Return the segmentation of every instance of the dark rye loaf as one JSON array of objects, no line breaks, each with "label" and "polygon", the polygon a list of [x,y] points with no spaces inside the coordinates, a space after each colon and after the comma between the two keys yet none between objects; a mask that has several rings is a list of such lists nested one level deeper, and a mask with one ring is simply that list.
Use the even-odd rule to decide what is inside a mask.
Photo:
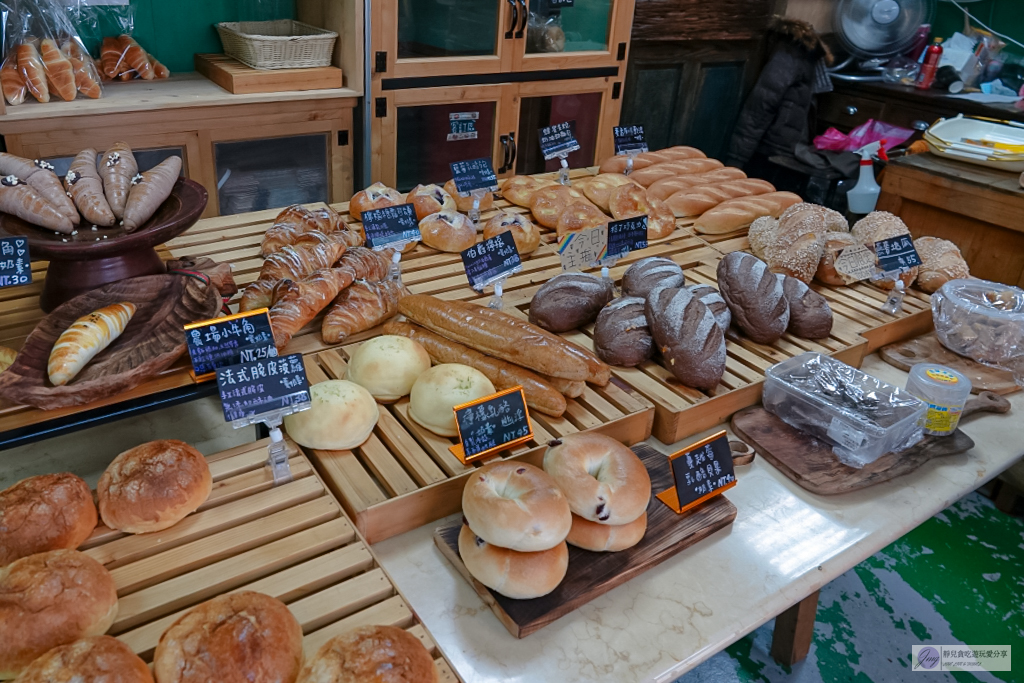
[{"label": "dark rye loaf", "polygon": [[764,344],[771,344],[778,340],[786,330],[789,323],[789,306],[784,295],[782,284],[763,261],[750,254],[742,252],[733,252],[726,255],[718,264],[717,275],[719,289],[732,314],[733,322],[753,341]]},{"label": "dark rye loaf", "polygon": [[645,313],[655,342],[662,355],[665,367],[682,383],[691,387],[709,390],[715,388],[720,382],[726,368],[726,347],[724,334],[710,310],[686,288],[659,288],[651,292],[646,302]]}]

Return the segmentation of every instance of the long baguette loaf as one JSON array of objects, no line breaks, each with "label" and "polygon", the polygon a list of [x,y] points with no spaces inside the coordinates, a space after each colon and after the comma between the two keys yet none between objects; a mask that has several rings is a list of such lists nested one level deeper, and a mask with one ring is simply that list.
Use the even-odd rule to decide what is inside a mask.
[{"label": "long baguette loaf", "polygon": [[457,342],[452,341],[414,324],[393,321],[384,324],[384,334],[405,336],[421,344],[436,363],[460,363],[477,369],[487,377],[498,391],[522,385],[528,407],[551,416],[560,417],[566,409],[565,397],[552,386],[535,373],[512,363],[486,355]]},{"label": "long baguette loaf", "polygon": [[414,322],[436,333],[482,352],[525,367],[540,373],[571,380],[606,384],[610,376],[610,368],[595,356],[553,334],[525,321],[492,309],[458,301],[445,301],[424,294],[404,297],[399,303],[400,312]]},{"label": "long baguette loaf", "polygon": [[700,233],[711,234],[721,234],[728,233],[748,225],[758,218],[765,216],[777,217],[788,207],[803,200],[797,195],[789,192],[776,192],[754,197],[744,197],[728,200],[701,215],[694,224],[694,228]]},{"label": "long baguette loaf", "polygon": [[573,381],[544,375],[540,375],[540,377],[567,398],[577,398],[583,394],[586,388],[586,383],[582,381]]},{"label": "long baguette loaf", "polygon": [[747,177],[743,170],[733,167],[723,167],[709,172],[669,177],[652,183],[648,188],[648,194],[664,200],[677,192],[704,185],[744,179]]},{"label": "long baguette loaf", "polygon": [[734,198],[758,195],[775,192],[775,187],[767,181],[749,178],[721,183],[702,185],[675,193],[665,200],[667,205],[671,208],[676,217],[684,217],[700,215],[726,201]]},{"label": "long baguette loaf", "polygon": [[629,178],[646,187],[661,179],[680,175],[701,174],[723,168],[723,163],[715,159],[699,158],[673,161],[653,165],[630,174]]}]

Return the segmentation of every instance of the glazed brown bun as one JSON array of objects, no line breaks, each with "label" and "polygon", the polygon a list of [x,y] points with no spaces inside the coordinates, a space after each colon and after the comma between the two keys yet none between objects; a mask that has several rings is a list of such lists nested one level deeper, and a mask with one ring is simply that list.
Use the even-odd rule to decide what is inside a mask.
[{"label": "glazed brown bun", "polygon": [[95,636],[77,640],[72,643],[54,648],[32,662],[19,676],[16,683],[153,683],[153,678],[146,663],[135,654],[127,644],[111,636]]},{"label": "glazed brown bun", "polygon": [[556,224],[556,235],[559,240],[571,233],[579,232],[608,223],[608,217],[596,207],[588,202],[575,202],[566,207],[559,217]]},{"label": "glazed brown bun", "polygon": [[461,559],[472,576],[489,588],[511,599],[530,599],[540,597],[554,591],[565,577],[568,564],[568,551],[566,543],[562,541],[553,548],[536,552],[518,552],[489,543],[474,533],[468,525],[462,525],[459,537],[459,551]]},{"label": "glazed brown bun", "polygon": [[403,195],[396,190],[388,187],[382,183],[377,182],[352,196],[349,203],[349,214],[355,220],[360,221],[362,212],[367,210],[384,208],[404,203]]},{"label": "glazed brown bun", "polygon": [[466,216],[455,211],[444,210],[430,215],[420,221],[419,226],[423,243],[438,250],[448,252],[460,252],[476,244],[476,231],[473,225]]},{"label": "glazed brown bun", "polygon": [[[472,210],[474,201],[474,196],[462,197],[458,192],[457,188],[453,179],[449,179],[445,184],[443,188],[452,198],[456,204],[457,210],[466,213]],[[481,199],[479,207],[479,211],[483,212],[492,208],[494,197],[492,192],[488,191]]]},{"label": "glazed brown bun", "polygon": [[199,451],[184,442],[176,440],[160,440],[143,444],[118,455],[100,478],[97,488],[100,516],[107,527],[130,533],[144,533],[162,530],[174,525],[205,502],[212,490],[212,478],[205,458]]},{"label": "glazed brown bun", "polygon": [[383,625],[375,625],[357,628],[328,640],[304,666],[297,679],[297,683],[438,683],[441,678],[428,651],[417,637],[398,627]]},{"label": "glazed brown bun", "polygon": [[193,608],[176,620],[162,635],[156,647],[153,659],[153,669],[157,683],[232,683],[246,681],[260,681],[290,683],[295,681],[302,663],[302,628],[284,603],[264,594],[250,591],[241,591],[216,597]]},{"label": "glazed brown bun", "polygon": [[577,202],[585,204],[590,204],[582,193],[575,189],[557,184],[540,188],[532,194],[529,206],[536,222],[545,227],[555,229],[563,212],[572,204]]},{"label": "glazed brown bun", "polygon": [[504,181],[501,186],[501,193],[504,199],[518,206],[530,208],[533,195],[539,189],[557,184],[554,180],[535,178],[531,176],[512,176]]},{"label": "glazed brown bun", "polygon": [[457,211],[457,206],[455,200],[446,190],[435,184],[424,185],[420,184],[411,190],[406,197],[406,202],[413,204],[418,220],[422,220],[432,214],[442,211]]},{"label": "glazed brown bun", "polygon": [[595,433],[574,433],[553,441],[544,456],[544,469],[565,494],[572,512],[589,521],[612,525],[623,525],[634,521],[646,511],[651,495],[651,482],[646,467],[630,449],[614,439]]},{"label": "glazed brown bun", "polygon": [[70,473],[59,473],[29,477],[0,492],[0,567],[35,553],[58,549],[75,549],[88,538],[97,524],[97,514],[90,489],[82,479]]},{"label": "glazed brown bun", "polygon": [[33,661],[53,648],[85,637],[102,635],[109,629],[117,615],[118,603],[115,583],[109,572],[96,560],[76,550],[53,550],[20,559],[0,570],[0,679],[14,678]]},{"label": "glazed brown bun", "polygon": [[485,225],[483,231],[483,239],[489,239],[507,231],[511,231],[518,253],[523,257],[533,253],[540,245],[540,230],[526,216],[508,211],[503,210],[494,215]]},{"label": "glazed brown bun", "polygon": [[573,514],[570,532],[566,540],[568,544],[593,552],[617,552],[634,546],[643,539],[647,526],[647,515],[645,511],[641,516],[632,522],[622,525],[612,525],[596,523]]},{"label": "glazed brown bun", "polygon": [[529,464],[512,462],[498,462],[478,469],[467,481],[462,500],[465,519],[475,534],[493,545],[526,553],[548,550],[563,542],[571,526],[570,508],[565,496],[553,479],[542,470]]}]

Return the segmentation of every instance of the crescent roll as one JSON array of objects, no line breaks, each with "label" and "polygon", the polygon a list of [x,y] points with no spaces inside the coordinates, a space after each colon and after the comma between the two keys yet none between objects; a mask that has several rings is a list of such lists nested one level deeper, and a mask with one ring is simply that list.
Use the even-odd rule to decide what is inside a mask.
[{"label": "crescent roll", "polygon": [[97,355],[122,334],[136,311],[136,306],[129,302],[122,302],[101,308],[78,319],[59,336],[50,354],[47,370],[51,383],[56,386],[63,386],[69,382]]}]

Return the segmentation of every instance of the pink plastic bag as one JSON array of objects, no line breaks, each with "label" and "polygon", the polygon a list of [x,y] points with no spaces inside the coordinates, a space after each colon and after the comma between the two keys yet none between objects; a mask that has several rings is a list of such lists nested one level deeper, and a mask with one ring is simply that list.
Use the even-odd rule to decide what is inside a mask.
[{"label": "pink plastic bag", "polygon": [[873,142],[884,140],[883,147],[887,151],[903,143],[913,135],[914,131],[883,122],[870,119],[847,135],[831,127],[823,134],[814,139],[814,146],[820,150],[847,151],[855,151]]}]

